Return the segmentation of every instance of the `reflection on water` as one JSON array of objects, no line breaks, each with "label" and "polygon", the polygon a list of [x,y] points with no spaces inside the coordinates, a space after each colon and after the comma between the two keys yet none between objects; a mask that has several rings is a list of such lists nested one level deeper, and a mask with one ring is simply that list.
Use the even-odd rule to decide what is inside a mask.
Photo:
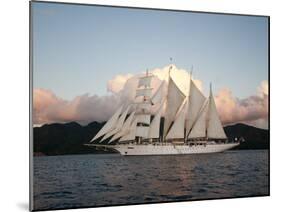
[{"label": "reflection on water", "polygon": [[231,151],[223,153],[213,154],[169,156],[133,156],[125,157],[117,154],[95,155],[77,155],[63,156],[35,157],[34,162],[34,205],[35,209],[51,209],[84,207],[108,205],[142,203],[216,198],[237,197],[245,196],[268,195],[268,150],[256,150],[254,151]]}]

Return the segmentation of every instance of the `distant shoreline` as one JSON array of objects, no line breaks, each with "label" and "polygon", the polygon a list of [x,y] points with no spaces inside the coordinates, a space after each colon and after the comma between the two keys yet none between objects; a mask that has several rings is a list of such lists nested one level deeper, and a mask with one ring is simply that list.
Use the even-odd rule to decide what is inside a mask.
[{"label": "distant shoreline", "polygon": [[117,154],[119,153],[113,152],[101,152],[85,153],[77,153],[65,154],[61,154],[47,155],[43,153],[39,152],[34,152],[33,157],[38,157],[53,156],[57,156],[72,155],[88,155],[92,154],[97,155],[112,154]]},{"label": "distant shoreline", "polygon": [[[97,150],[93,147],[85,146],[84,144],[88,143],[96,134],[105,123],[93,122],[85,126],[82,126],[74,121],[69,123],[61,124],[55,123],[33,128],[34,147],[33,148],[34,156],[48,156],[61,155],[84,154],[101,154],[114,153],[114,151],[105,152],[102,150]],[[223,128],[230,142],[237,138],[243,137],[246,140],[240,144],[235,150],[250,149],[269,149],[269,130],[261,129],[244,124],[240,124],[230,125]]]}]

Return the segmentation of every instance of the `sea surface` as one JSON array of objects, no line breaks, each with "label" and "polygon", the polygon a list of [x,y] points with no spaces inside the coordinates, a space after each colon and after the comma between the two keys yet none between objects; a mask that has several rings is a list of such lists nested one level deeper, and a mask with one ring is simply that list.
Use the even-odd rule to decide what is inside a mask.
[{"label": "sea surface", "polygon": [[118,154],[100,154],[34,157],[34,209],[38,210],[67,208],[88,207],[112,205],[177,201],[235,197],[269,195],[268,150],[239,150],[237,151],[229,151],[222,153],[194,155],[164,156],[129,156],[125,157]]}]

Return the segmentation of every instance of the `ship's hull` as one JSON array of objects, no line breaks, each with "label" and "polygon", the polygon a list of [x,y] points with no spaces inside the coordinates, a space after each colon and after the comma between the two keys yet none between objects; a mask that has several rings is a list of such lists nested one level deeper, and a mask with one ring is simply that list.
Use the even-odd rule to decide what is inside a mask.
[{"label": "ship's hull", "polygon": [[208,144],[194,145],[184,145],[162,144],[157,144],[159,145],[151,144],[128,144],[116,145],[109,147],[113,149],[114,149],[120,153],[120,154],[125,156],[134,155],[176,155],[193,154],[214,153],[221,152],[234,148],[234,147],[239,145],[239,143],[223,143],[219,144],[215,143],[210,144],[206,143]]}]

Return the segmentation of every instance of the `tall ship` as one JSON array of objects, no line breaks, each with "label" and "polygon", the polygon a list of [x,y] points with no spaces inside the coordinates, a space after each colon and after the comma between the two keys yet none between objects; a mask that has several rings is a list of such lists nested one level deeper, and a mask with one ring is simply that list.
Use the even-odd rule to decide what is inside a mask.
[{"label": "tall ship", "polygon": [[209,96],[205,97],[195,83],[191,76],[185,81],[189,87],[187,94],[183,93],[173,79],[170,74],[174,67],[171,65],[168,72],[168,80],[163,80],[158,88],[152,93],[151,81],[155,76],[147,71],[146,73],[139,77],[134,99],[132,102],[122,105],[113,115],[87,145],[98,148],[113,149],[117,151],[122,155],[168,155],[187,154],[214,153],[226,151],[240,144],[237,142],[229,142],[223,128],[216,107],[210,84],[210,89]]}]

